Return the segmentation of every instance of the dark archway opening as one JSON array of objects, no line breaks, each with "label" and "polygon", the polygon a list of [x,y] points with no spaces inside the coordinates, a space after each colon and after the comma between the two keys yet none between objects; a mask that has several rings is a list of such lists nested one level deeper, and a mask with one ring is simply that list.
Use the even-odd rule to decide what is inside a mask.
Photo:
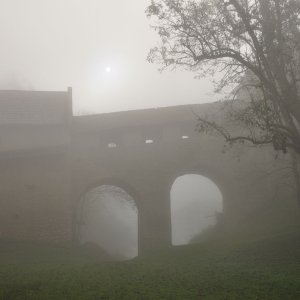
[{"label": "dark archway opening", "polygon": [[206,177],[195,174],[188,174],[177,177],[172,186],[171,191],[171,212],[172,234],[172,245],[180,245],[187,244],[206,230],[215,226],[217,222],[218,214],[223,211],[223,198],[221,192],[215,183]]},{"label": "dark archway opening", "polygon": [[80,202],[77,213],[77,222],[78,226],[77,231],[78,242],[82,245],[92,243],[97,245],[103,252],[108,254],[114,260],[122,260],[131,259],[138,255],[138,211],[134,199],[123,189],[119,187],[111,185],[103,185],[92,189],[83,196]]}]

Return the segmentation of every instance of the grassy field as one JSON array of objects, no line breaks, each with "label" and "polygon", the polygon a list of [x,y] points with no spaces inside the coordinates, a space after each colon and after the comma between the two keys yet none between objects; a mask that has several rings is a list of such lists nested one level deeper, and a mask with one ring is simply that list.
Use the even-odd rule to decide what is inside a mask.
[{"label": "grassy field", "polygon": [[52,299],[89,299],[93,300],[116,299],[156,299],[205,299],[210,300],[215,299],[226,300],[241,299],[300,300],[300,231],[296,230],[284,234],[276,235],[244,241],[238,241],[234,239],[223,241],[213,241],[192,245],[175,247],[144,257],[125,262],[100,262],[86,254],[70,247],[49,246],[41,244],[5,242],[0,242],[0,300],[18,299],[22,300],[31,299],[39,299],[43,300]]}]

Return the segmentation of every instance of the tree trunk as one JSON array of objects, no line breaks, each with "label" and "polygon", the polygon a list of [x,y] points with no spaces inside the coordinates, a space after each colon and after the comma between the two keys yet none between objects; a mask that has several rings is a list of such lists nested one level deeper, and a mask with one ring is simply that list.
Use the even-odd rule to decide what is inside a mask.
[{"label": "tree trunk", "polygon": [[292,164],[292,168],[295,182],[297,201],[300,208],[300,165],[299,167],[300,162],[300,158],[299,154],[295,153],[292,149],[291,152]]}]

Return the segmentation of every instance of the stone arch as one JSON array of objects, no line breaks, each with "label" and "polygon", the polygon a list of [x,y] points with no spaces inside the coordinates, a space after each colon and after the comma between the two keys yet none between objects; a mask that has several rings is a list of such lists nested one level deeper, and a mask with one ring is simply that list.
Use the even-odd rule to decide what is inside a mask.
[{"label": "stone arch", "polygon": [[170,193],[171,224],[172,246],[187,244],[194,238],[206,230],[216,226],[221,218],[223,211],[223,196],[221,191],[215,183],[207,177],[199,174],[191,173],[186,173],[179,176],[174,180]]},{"label": "stone arch", "polygon": [[168,183],[168,189],[169,195],[173,184],[178,177],[188,174],[193,174],[202,176],[206,177],[216,184],[220,191],[223,197],[223,213],[229,213],[230,208],[236,201],[237,195],[239,195],[239,190],[237,185],[235,184],[234,179],[230,175],[226,174],[225,170],[221,170],[215,166],[206,164],[199,164],[194,167],[190,168],[185,168],[177,171],[170,176]]},{"label": "stone arch", "polygon": [[139,192],[130,184],[124,180],[114,177],[106,177],[108,178],[104,178],[96,180],[91,183],[87,183],[78,194],[78,195],[75,200],[77,204],[78,203],[84,194],[85,194],[92,189],[98,187],[98,186],[109,185],[115,186],[119,187],[125,191],[134,199],[138,209],[141,204]]},{"label": "stone arch", "polygon": [[106,186],[113,186],[119,188],[128,194],[133,200],[137,210],[138,242],[138,253],[140,250],[140,232],[139,228],[140,220],[140,214],[139,212],[141,208],[141,203],[139,194],[137,190],[131,185],[125,181],[117,178],[111,177],[99,179],[85,185],[81,190],[81,191],[75,199],[75,203],[73,203],[74,210],[73,213],[73,241],[78,245],[78,236],[80,225],[78,222],[79,218],[78,217],[78,210],[81,211],[85,204],[85,195],[91,191],[99,187]]}]

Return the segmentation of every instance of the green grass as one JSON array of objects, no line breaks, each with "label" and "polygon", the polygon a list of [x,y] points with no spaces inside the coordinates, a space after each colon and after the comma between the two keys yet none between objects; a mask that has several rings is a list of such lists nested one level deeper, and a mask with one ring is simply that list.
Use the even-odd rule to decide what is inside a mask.
[{"label": "green grass", "polygon": [[241,299],[300,300],[300,230],[264,238],[239,241],[233,238],[225,241],[209,241],[193,245],[174,247],[140,258],[125,262],[98,262],[86,254],[67,246],[50,246],[41,244],[5,242],[0,243],[0,300],[21,299],[39,299],[43,300],[52,299],[91,299],[95,300],[106,299],[128,299],[133,300],[152,299],[156,300],[163,299],[203,299],[210,300],[214,299],[226,300]]}]

